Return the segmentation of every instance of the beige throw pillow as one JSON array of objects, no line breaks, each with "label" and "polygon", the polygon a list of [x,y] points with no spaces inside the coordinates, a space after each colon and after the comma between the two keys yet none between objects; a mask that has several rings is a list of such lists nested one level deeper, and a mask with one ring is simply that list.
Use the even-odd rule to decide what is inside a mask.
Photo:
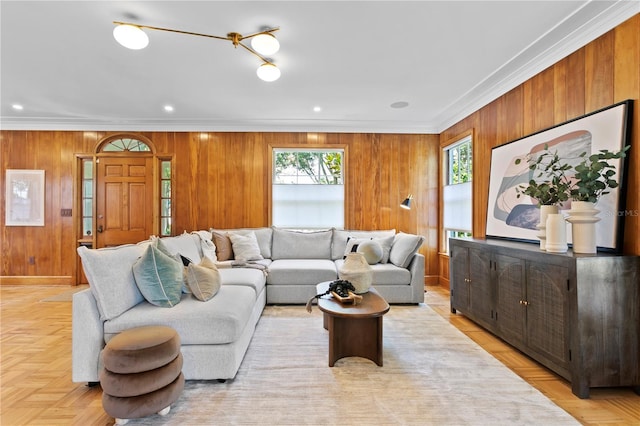
[{"label": "beige throw pillow", "polygon": [[221,279],[220,274],[215,264],[209,258],[205,258],[198,264],[190,263],[185,269],[187,283],[191,292],[198,300],[207,301],[214,297],[220,289],[221,283]]},{"label": "beige throw pillow", "polygon": [[216,249],[216,253],[217,261],[226,261],[234,258],[234,255],[231,242],[226,232],[218,232],[212,230],[213,242]]}]

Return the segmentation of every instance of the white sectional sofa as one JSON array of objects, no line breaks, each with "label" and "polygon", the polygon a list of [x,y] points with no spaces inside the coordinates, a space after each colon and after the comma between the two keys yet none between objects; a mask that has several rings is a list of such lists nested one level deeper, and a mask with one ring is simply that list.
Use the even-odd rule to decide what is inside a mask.
[{"label": "white sectional sofa", "polygon": [[372,285],[390,303],[421,303],[424,299],[424,257],[416,251],[425,240],[419,236],[388,231],[352,231],[331,229],[322,231],[304,232],[273,228],[201,231],[160,239],[172,255],[182,255],[197,264],[205,257],[216,258],[221,286],[211,300],[201,301],[186,291],[179,298],[179,302],[171,307],[160,307],[148,302],[139,290],[132,267],[152,242],[144,241],[136,244],[100,249],[77,248],[91,288],[76,293],[73,298],[73,313],[72,378],[74,382],[98,382],[101,364],[100,355],[105,345],[113,336],[129,328],[147,325],[166,325],[175,328],[180,336],[184,361],[183,372],[187,380],[221,380],[235,378],[265,304],[304,304],[315,294],[317,282],[336,280],[349,242],[376,240],[384,250],[383,261],[372,265],[373,274]]}]

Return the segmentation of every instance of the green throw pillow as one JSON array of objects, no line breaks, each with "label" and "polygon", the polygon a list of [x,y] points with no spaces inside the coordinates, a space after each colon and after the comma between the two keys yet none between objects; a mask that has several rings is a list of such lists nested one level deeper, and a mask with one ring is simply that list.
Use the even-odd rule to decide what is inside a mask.
[{"label": "green throw pillow", "polygon": [[176,305],[180,302],[183,279],[183,265],[174,258],[165,254],[159,249],[153,245],[149,245],[145,250],[143,254],[133,265],[133,272],[137,286],[144,297],[148,302],[154,305],[164,307],[172,307]]}]

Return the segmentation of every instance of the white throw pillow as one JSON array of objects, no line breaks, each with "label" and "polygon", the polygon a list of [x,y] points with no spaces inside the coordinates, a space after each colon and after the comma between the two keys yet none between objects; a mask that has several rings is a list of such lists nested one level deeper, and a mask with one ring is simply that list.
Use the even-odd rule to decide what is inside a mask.
[{"label": "white throw pillow", "polygon": [[250,232],[243,234],[233,233],[229,232],[228,236],[231,241],[235,259],[247,261],[250,260],[258,260],[263,259],[255,232]]},{"label": "white throw pillow", "polygon": [[351,252],[358,251],[359,245],[366,241],[375,241],[381,246],[382,250],[382,256],[380,260],[375,263],[388,263],[392,246],[396,236],[392,235],[387,237],[365,237],[367,238],[359,237],[347,237],[346,247],[344,252],[343,259],[345,258],[347,254]]},{"label": "white throw pillow", "polygon": [[407,268],[411,262],[415,254],[424,242],[424,237],[417,235],[401,233],[396,234],[390,253],[390,262],[399,267]]},{"label": "white throw pillow", "polygon": [[369,240],[363,242],[358,245],[357,252],[362,254],[366,260],[369,265],[374,265],[381,261],[383,254],[383,249],[381,245],[377,241],[373,240]]}]

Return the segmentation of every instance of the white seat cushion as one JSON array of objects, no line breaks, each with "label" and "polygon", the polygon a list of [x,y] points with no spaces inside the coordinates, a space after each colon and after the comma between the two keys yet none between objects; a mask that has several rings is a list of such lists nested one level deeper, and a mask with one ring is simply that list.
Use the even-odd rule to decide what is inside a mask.
[{"label": "white seat cushion", "polygon": [[267,284],[290,285],[310,284],[314,285],[320,282],[333,280],[337,279],[337,270],[335,264],[332,260],[324,259],[283,259],[279,260],[274,260],[269,267],[269,272],[267,279]]},{"label": "white seat cushion", "polygon": [[205,302],[198,300],[190,294],[183,294],[181,302],[171,309],[162,308],[143,302],[130,309],[114,319],[104,322],[105,342],[120,332],[130,328],[149,325],[164,325],[174,328],[180,336],[182,345],[203,344],[224,344],[236,341],[240,337],[250,318],[256,302],[256,296],[253,288],[247,286],[223,285],[213,298]]}]

